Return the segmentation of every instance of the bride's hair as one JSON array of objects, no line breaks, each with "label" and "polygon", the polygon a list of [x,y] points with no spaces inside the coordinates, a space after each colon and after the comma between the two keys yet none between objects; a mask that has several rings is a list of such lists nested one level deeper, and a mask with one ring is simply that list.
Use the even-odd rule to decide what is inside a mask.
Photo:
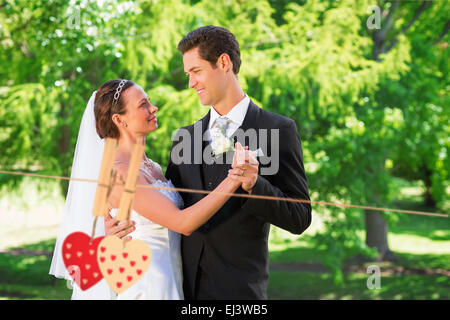
[{"label": "bride's hair", "polygon": [[[135,84],[132,80],[128,80],[124,83],[121,91],[117,95],[117,90],[122,79],[115,79],[106,82],[97,90],[94,102],[94,112],[96,124],[96,129],[99,136],[102,139],[107,137],[112,138],[119,138],[119,131],[112,119],[112,115],[117,114],[126,114],[125,104],[122,96],[124,91]],[[115,95],[119,97],[116,101],[114,98]]]}]

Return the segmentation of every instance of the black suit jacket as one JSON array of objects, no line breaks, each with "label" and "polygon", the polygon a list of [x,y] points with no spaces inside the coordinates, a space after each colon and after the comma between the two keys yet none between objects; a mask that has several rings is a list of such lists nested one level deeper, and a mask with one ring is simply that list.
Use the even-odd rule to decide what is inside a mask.
[{"label": "black suit jacket", "polygon": [[[311,204],[233,197],[206,223],[189,236],[183,236],[181,242],[181,252],[183,261],[184,293],[186,299],[210,298],[215,299],[267,299],[267,288],[269,269],[268,240],[270,223],[295,234],[300,234],[306,230],[311,222]],[[310,200],[303,162],[301,143],[295,122],[291,119],[259,108],[251,101],[241,129],[279,129],[279,142],[269,140],[267,149],[270,153],[272,143],[279,143],[279,151],[280,163],[278,172],[273,175],[259,175],[252,192],[255,195],[265,195]],[[176,164],[172,163],[172,153],[176,145],[182,141],[175,141],[172,147],[171,155],[165,177],[171,179],[175,187],[205,190],[212,190],[211,186],[205,185],[202,175],[201,164],[195,164],[193,160],[202,158],[203,149],[194,145],[193,138],[202,139],[194,134],[195,124],[183,128],[190,132],[191,146],[191,163]],[[193,205],[207,195],[198,193],[181,193],[186,208]],[[197,123],[197,128],[201,125],[202,135],[207,129],[210,117],[210,112]],[[217,172],[221,180],[225,178],[230,165],[221,165]],[[209,281],[198,281],[200,270],[203,277],[207,276]],[[243,189],[237,191],[247,194]],[[264,165],[260,165],[260,172]]]}]

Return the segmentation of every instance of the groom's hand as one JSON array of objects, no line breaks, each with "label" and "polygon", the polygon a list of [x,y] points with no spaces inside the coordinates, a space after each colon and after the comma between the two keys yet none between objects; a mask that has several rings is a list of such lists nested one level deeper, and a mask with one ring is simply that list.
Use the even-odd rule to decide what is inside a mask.
[{"label": "groom's hand", "polygon": [[123,240],[127,241],[131,240],[131,236],[127,236],[127,235],[135,230],[134,223],[135,225],[134,221],[125,221],[119,222],[116,218],[112,218],[109,212],[108,213],[105,217],[105,236],[116,236]]},{"label": "groom's hand", "polygon": [[244,149],[240,143],[236,141],[235,148],[235,153],[233,159],[232,169],[229,172],[230,177],[234,178],[242,183],[242,189],[246,191],[251,194],[253,188],[257,181],[258,177],[258,173],[259,163],[256,158],[256,151],[249,151],[247,145]]}]

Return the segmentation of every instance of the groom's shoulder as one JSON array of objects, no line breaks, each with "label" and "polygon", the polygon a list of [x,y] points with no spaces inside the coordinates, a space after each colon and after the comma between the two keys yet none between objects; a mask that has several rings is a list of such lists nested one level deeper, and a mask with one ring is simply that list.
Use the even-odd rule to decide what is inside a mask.
[{"label": "groom's shoulder", "polygon": [[267,110],[260,107],[252,102],[250,103],[254,105],[253,106],[258,108],[259,113],[258,118],[258,124],[264,124],[264,126],[266,126],[271,129],[289,127],[287,126],[295,125],[295,121],[292,119],[286,116]]},{"label": "groom's shoulder", "polygon": [[181,127],[177,130],[178,132],[183,131],[187,131],[192,132],[196,126],[200,126],[201,128],[202,122],[201,124],[201,120],[199,120],[197,121],[192,124]]},{"label": "groom's shoulder", "polygon": [[[196,131],[197,132],[197,134],[199,129],[201,134],[202,123],[202,119],[199,120],[195,122],[195,123],[178,128],[172,135],[172,140],[174,143],[174,145],[182,141],[185,141],[186,137],[188,140],[192,137],[196,135]],[[197,127],[197,130],[194,128]]]},{"label": "groom's shoulder", "polygon": [[189,131],[193,129],[194,128],[194,124],[196,123],[188,125],[187,126],[183,126],[179,128],[178,129],[177,131],[187,130]]}]

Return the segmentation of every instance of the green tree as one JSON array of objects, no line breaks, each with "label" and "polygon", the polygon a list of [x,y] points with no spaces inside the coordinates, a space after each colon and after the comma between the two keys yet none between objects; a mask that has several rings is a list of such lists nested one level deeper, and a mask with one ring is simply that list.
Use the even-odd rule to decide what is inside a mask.
[{"label": "green tree", "polygon": [[[431,67],[432,71],[427,67],[427,62],[421,61],[421,57],[432,56],[435,50],[430,42],[444,36],[446,27],[448,32],[448,19],[446,14],[450,8],[447,1],[434,3],[430,1],[412,2],[390,1],[379,1],[382,9],[381,15],[385,17],[381,23],[381,28],[372,33],[373,41],[373,60],[378,61],[386,59],[385,55],[392,51],[403,42],[409,46],[409,58],[406,62],[408,69],[399,79],[386,78],[380,80],[380,88],[375,98],[377,104],[396,108],[403,120],[402,129],[395,133],[398,137],[395,146],[394,154],[387,153],[383,163],[390,166],[389,157],[396,157],[399,161],[395,161],[397,172],[407,167],[402,176],[411,179],[412,175],[423,180],[428,190],[431,188],[433,178],[435,194],[436,198],[442,199],[443,182],[446,178],[446,173],[442,161],[445,137],[447,137],[443,124],[446,123],[439,110],[443,102],[441,95],[436,89],[442,88],[440,84],[435,82],[439,79],[439,74],[446,74],[448,69],[441,63],[437,65],[443,69]],[[377,248],[382,259],[393,259],[394,255],[389,249],[387,237],[388,227],[386,216],[378,212],[370,212],[366,210],[366,242],[369,246]],[[419,72],[426,78],[415,78]],[[432,199],[431,192],[428,191],[428,202]],[[411,143],[418,135],[421,139]],[[423,51],[418,55],[414,55],[418,50]],[[437,103],[439,107],[434,107],[433,103]],[[418,126],[418,120],[423,123]],[[416,116],[423,116],[422,120]],[[422,92],[427,92],[425,97]]]},{"label": "green tree", "polygon": [[[385,94],[379,98],[386,104],[396,104],[401,108],[404,115],[404,129],[401,133],[401,139],[403,143],[399,144],[397,153],[392,161],[392,174],[411,181],[422,180],[425,186],[424,201],[428,207],[437,207],[445,211],[446,189],[448,185],[448,169],[450,165],[448,155],[449,141],[449,110],[445,106],[449,105],[448,45],[449,39],[448,32],[450,25],[446,12],[450,9],[449,2],[433,3],[423,15],[423,19],[411,25],[407,30],[411,43],[411,54],[410,69],[398,82],[386,82],[383,86]],[[425,5],[421,4],[416,10],[416,16]]]},{"label": "green tree", "polygon": [[[0,166],[6,170],[19,169],[27,171],[69,176],[78,129],[86,103],[94,88],[105,79],[117,77],[122,70],[116,71],[119,52],[112,39],[119,35],[113,33],[106,35],[108,24],[104,22],[109,18],[107,10],[97,15],[100,10],[97,4],[91,3],[86,7],[70,7],[66,1],[7,1],[0,11],[2,42],[0,55],[3,62],[0,69],[1,87],[0,92],[2,99],[0,103],[1,125],[0,147],[5,151],[0,160]],[[66,193],[67,183],[62,182],[62,195]],[[98,30],[104,34],[104,39],[97,37]],[[82,24],[88,21],[87,25]]]},{"label": "green tree", "polygon": [[[189,31],[206,24],[221,25],[231,30],[240,42],[243,63],[238,77],[246,93],[263,108],[288,116],[296,121],[303,146],[304,158],[312,199],[379,206],[389,205],[398,194],[392,177],[398,176],[411,180],[421,179],[427,187],[427,198],[443,207],[448,177],[448,87],[448,2],[378,1],[381,29],[368,29],[368,19],[373,13],[369,9],[374,3],[368,0],[317,1],[229,0],[218,5],[210,1],[171,0],[167,1],[44,1],[8,0],[0,5],[0,147],[0,169],[69,176],[81,117],[89,97],[103,82],[115,78],[132,79],[147,91],[153,103],[159,107],[158,117],[160,128],[148,136],[147,153],[164,168],[168,160],[172,133],[178,128],[195,122],[209,110],[201,105],[194,91],[189,89],[180,53],[176,49],[179,40]],[[324,221],[325,229],[314,237],[315,244],[328,250],[324,261],[332,270],[338,282],[343,280],[342,267],[344,260],[359,253],[383,259],[391,255],[387,241],[388,224],[398,218],[394,214],[333,207],[314,207]],[[0,175],[0,186],[13,190],[21,180],[18,176]],[[67,183],[61,182],[61,194],[65,196]],[[365,241],[357,232],[366,227]]]}]

